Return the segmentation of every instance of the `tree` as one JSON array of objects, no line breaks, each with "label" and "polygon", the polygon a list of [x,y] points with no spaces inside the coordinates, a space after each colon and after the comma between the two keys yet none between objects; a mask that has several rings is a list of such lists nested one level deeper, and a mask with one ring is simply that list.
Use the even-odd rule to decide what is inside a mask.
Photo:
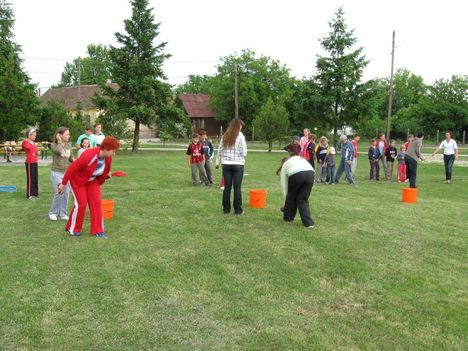
[{"label": "tree", "polygon": [[22,61],[20,57],[21,50],[20,46],[13,42],[14,15],[10,4],[3,0],[0,0],[0,140],[16,140],[19,136],[22,130],[29,125],[35,125],[37,121],[37,108],[39,101],[36,95],[35,90],[36,86],[30,82],[30,78],[21,68]]},{"label": "tree", "polygon": [[[190,120],[183,110],[174,105],[165,105],[160,108],[158,112],[160,122],[158,126],[159,131],[167,136],[169,134],[173,137],[180,137],[185,138],[187,133],[191,128]],[[182,132],[185,130],[185,133]]]},{"label": "tree", "polygon": [[212,84],[214,77],[206,75],[189,75],[188,81],[183,84],[179,85],[175,90],[176,95],[179,95],[180,93],[197,94],[203,94],[210,95]]},{"label": "tree", "polygon": [[89,56],[83,58],[79,57],[73,60],[72,63],[67,62],[61,75],[61,79],[57,87],[84,85],[91,84],[103,84],[108,80],[112,80],[111,71],[111,62],[109,54],[109,48],[106,46],[98,44],[90,44],[87,48],[87,55]]},{"label": "tree", "polygon": [[245,130],[250,131],[252,120],[259,112],[262,106],[267,102],[268,98],[272,98],[273,102],[284,102],[290,99],[293,93],[293,82],[289,75],[289,70],[277,61],[265,56],[256,57],[255,53],[249,50],[244,50],[240,56],[236,56],[232,55],[222,58],[223,63],[217,67],[218,73],[213,79],[211,93],[210,104],[217,116],[217,120],[224,122],[230,121],[235,116],[234,89],[234,64],[237,63],[238,69],[239,114],[246,124]]},{"label": "tree", "polygon": [[110,52],[112,80],[119,85],[119,89],[113,90],[110,86],[102,85],[103,97],[97,101],[101,108],[106,108],[106,114],[115,118],[124,119],[128,118],[134,122],[132,151],[137,153],[139,145],[139,133],[141,124],[148,125],[154,124],[157,119],[157,113],[160,108],[168,103],[171,93],[170,85],[162,80],[166,79],[162,69],[163,63],[170,55],[162,53],[167,43],[163,42],[155,46],[153,42],[159,34],[158,29],[161,23],[155,23],[152,9],[148,8],[149,0],[131,0],[132,14],[130,19],[124,21],[125,34],[117,33],[115,35],[120,47],[111,47]]},{"label": "tree", "polygon": [[71,137],[70,141],[73,144],[77,137],[83,133],[86,123],[80,118],[76,118],[70,115],[64,107],[58,103],[50,100],[47,105],[39,110],[39,127],[37,137],[38,140],[44,140],[53,141],[54,133],[60,126],[65,126],[69,128]]},{"label": "tree", "polygon": [[316,66],[318,73],[316,78],[319,85],[319,90],[324,100],[318,104],[322,107],[322,115],[328,122],[333,129],[333,142],[336,147],[337,130],[347,124],[351,124],[362,116],[362,111],[356,108],[359,102],[360,94],[358,90],[363,71],[368,62],[362,54],[362,47],[350,52],[351,47],[356,43],[357,39],[354,37],[353,30],[348,32],[344,19],[344,11],[340,7],[335,14],[335,17],[329,24],[331,31],[328,36],[320,40],[322,47],[329,53],[329,57],[319,56],[317,60]]},{"label": "tree", "polygon": [[271,152],[272,148],[272,144],[274,140],[281,140],[282,137],[287,134],[287,130],[289,125],[289,117],[285,107],[277,103],[275,104],[270,96],[266,103],[260,110],[253,123],[257,135],[268,142],[268,152]]}]

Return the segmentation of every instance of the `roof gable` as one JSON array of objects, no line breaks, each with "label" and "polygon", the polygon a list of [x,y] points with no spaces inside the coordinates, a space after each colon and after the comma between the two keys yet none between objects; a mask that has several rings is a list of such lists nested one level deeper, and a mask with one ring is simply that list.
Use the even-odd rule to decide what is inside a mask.
[{"label": "roof gable", "polygon": [[184,108],[186,112],[190,118],[214,118],[216,113],[210,108],[209,103],[210,96],[201,94],[189,94],[183,93],[179,94],[179,98],[182,102]]}]

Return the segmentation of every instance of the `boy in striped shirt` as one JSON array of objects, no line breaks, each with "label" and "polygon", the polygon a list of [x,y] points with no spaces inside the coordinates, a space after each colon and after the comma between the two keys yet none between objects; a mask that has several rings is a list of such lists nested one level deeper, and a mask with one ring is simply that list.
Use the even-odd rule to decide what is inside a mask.
[{"label": "boy in striped shirt", "polygon": [[[199,142],[199,134],[194,133],[192,137],[192,143],[188,147],[186,154],[188,155],[188,163],[191,168],[192,183],[194,186],[198,185],[203,182],[207,186],[211,185],[207,177],[205,169],[205,158],[203,152],[203,144]],[[196,174],[198,170],[198,175]]]}]

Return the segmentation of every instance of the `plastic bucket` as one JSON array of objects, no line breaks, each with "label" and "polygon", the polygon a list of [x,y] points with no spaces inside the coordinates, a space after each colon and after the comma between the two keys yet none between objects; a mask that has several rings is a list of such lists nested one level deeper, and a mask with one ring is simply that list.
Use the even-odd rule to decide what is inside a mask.
[{"label": "plastic bucket", "polygon": [[402,191],[402,201],[406,203],[415,203],[417,202],[417,198],[418,190],[417,188],[403,188]]},{"label": "plastic bucket", "polygon": [[111,219],[113,216],[114,201],[112,200],[101,200],[101,204],[103,216],[104,219]]},{"label": "plastic bucket", "polygon": [[266,204],[267,191],[265,190],[257,189],[253,189],[251,190],[250,191],[250,200],[249,205],[250,203],[250,208],[265,208]]}]

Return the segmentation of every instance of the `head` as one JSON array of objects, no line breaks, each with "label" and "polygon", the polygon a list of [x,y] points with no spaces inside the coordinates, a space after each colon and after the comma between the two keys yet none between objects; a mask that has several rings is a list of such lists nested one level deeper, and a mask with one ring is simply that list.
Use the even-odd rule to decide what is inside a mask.
[{"label": "head", "polygon": [[241,130],[245,125],[243,121],[239,118],[236,118],[232,119],[226,131],[223,136],[223,146],[227,148],[228,148],[232,147],[235,143],[238,136]]},{"label": "head", "polygon": [[30,141],[35,141],[37,133],[36,134],[36,129],[31,127],[32,128],[28,128],[26,133],[27,135],[27,139]]},{"label": "head", "polygon": [[296,143],[292,143],[288,145],[285,148],[291,156],[296,156],[300,155],[301,149],[300,145]]},{"label": "head", "polygon": [[447,131],[445,134],[445,136],[446,140],[450,140],[451,138],[451,132]]},{"label": "head", "polygon": [[331,147],[330,148],[330,153],[331,155],[335,155],[336,154],[336,150],[333,146]]},{"label": "head", "polygon": [[347,143],[348,139],[346,135],[345,134],[341,134],[339,140],[340,138],[340,143],[343,144]]},{"label": "head", "polygon": [[295,134],[292,138],[292,144],[298,144],[299,146],[300,142],[300,137],[296,135]]},{"label": "head", "polygon": [[417,137],[420,139],[423,139],[424,137],[424,133],[421,131],[417,133]]},{"label": "head", "polygon": [[303,133],[304,137],[308,138],[310,134],[310,130],[308,128],[304,128],[303,131]]},{"label": "head", "polygon": [[353,136],[353,139],[357,142],[361,141],[360,140],[360,135],[356,134]]},{"label": "head", "polygon": [[68,142],[70,138],[70,133],[69,128],[62,126],[56,130],[56,131],[54,135],[54,140],[56,143],[60,140],[66,142]]},{"label": "head", "polygon": [[323,135],[320,139],[320,144],[324,146],[327,145],[328,145],[328,139],[324,136]]},{"label": "head", "polygon": [[406,149],[405,145],[401,145],[400,147],[400,151],[405,152],[406,150]]},{"label": "head", "polygon": [[413,140],[414,136],[413,134],[409,134],[407,137],[407,141],[409,142]]},{"label": "head", "polygon": [[85,133],[88,135],[92,135],[93,133],[93,128],[89,125],[88,124],[85,128]]},{"label": "head", "polygon": [[376,139],[372,138],[374,139],[371,139],[371,145],[375,147],[377,143]]},{"label": "head", "polygon": [[85,148],[83,149],[89,148],[90,144],[90,142],[88,138],[84,138],[82,139],[80,144],[81,148]]},{"label": "head", "polygon": [[199,134],[202,141],[208,140],[207,139],[207,134],[206,130],[201,129],[200,131],[199,129]]},{"label": "head", "polygon": [[396,143],[394,139],[391,139],[390,142],[390,146],[395,147]]},{"label": "head", "polygon": [[195,145],[196,144],[199,142],[200,136],[198,133],[193,133],[192,136],[192,141]]},{"label": "head", "polygon": [[386,134],[383,133],[379,134],[379,139],[380,141],[384,141],[385,139],[385,135]]},{"label": "head", "polygon": [[100,146],[99,158],[100,157],[105,157],[103,158],[111,157],[115,156],[116,152],[120,149],[120,145],[119,141],[115,138],[110,136],[106,136],[108,137],[105,137]]},{"label": "head", "polygon": [[276,174],[276,175],[280,175],[281,170],[284,164],[289,158],[290,157],[284,157],[281,161],[280,167],[277,169]]},{"label": "head", "polygon": [[308,140],[315,143],[317,139],[317,136],[314,134],[310,134]]},{"label": "head", "polygon": [[102,125],[98,123],[94,125],[95,134],[98,135],[100,132],[101,134],[102,129]]}]

